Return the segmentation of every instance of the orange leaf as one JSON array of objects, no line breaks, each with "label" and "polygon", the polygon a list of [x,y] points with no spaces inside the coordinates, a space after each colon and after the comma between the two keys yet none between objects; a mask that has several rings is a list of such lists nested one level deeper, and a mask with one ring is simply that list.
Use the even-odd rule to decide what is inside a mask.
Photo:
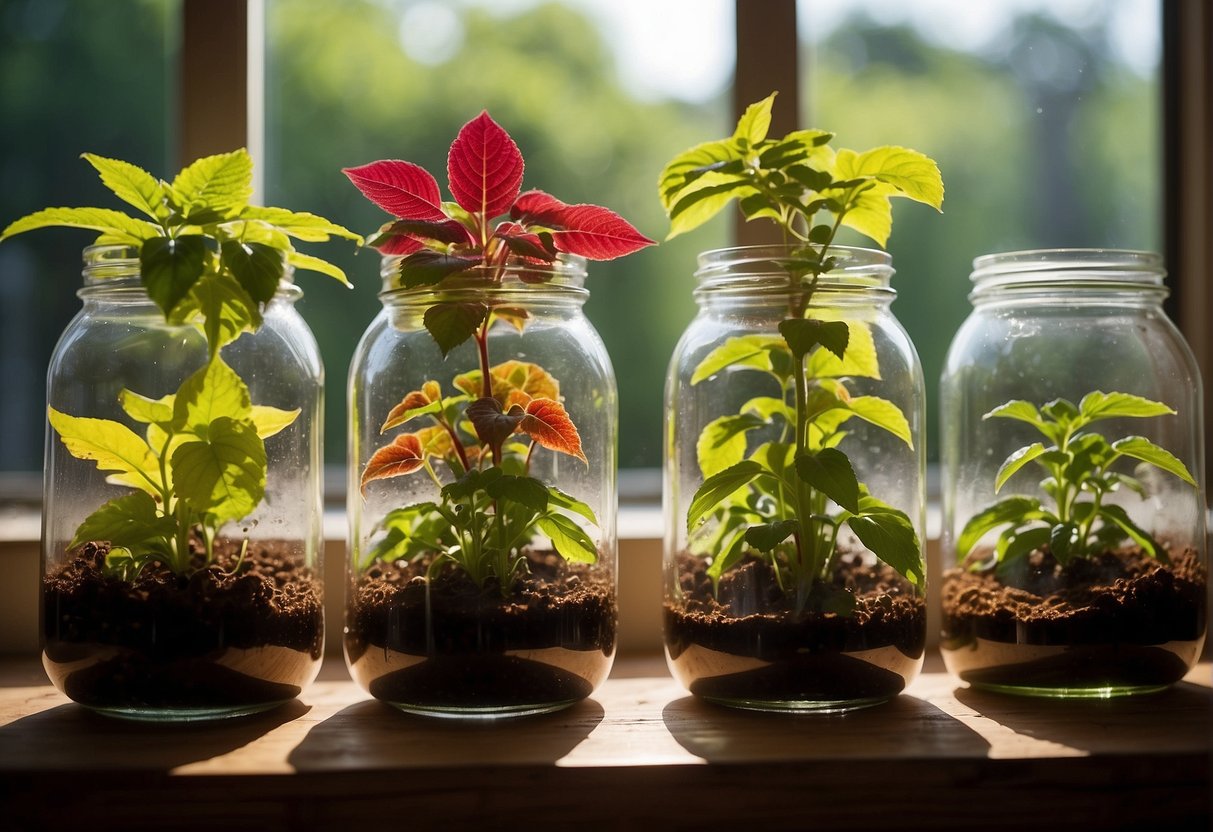
[{"label": "orange leaf", "polygon": [[524,408],[532,400],[532,396],[521,390],[511,390],[506,398],[505,405],[505,409],[508,410],[515,405]]},{"label": "orange leaf", "polygon": [[587,460],[582,450],[580,436],[575,426],[562,405],[558,402],[548,398],[535,398],[526,406],[525,415],[519,427],[543,447],[577,457],[588,464]]},{"label": "orange leaf", "polygon": [[[510,393],[517,390],[526,393],[529,397],[559,399],[559,385],[556,379],[539,365],[515,360],[509,360],[490,368],[491,383],[493,396],[505,403]],[[474,397],[482,395],[482,376],[480,370],[473,370],[456,377],[453,382],[456,387]]]},{"label": "orange leaf", "polygon": [[400,435],[390,444],[376,451],[369,460],[362,475],[361,484],[363,491],[372,480],[391,478],[411,473],[421,468],[424,463],[421,443],[416,434],[406,433]]},{"label": "orange leaf", "polygon": [[[437,382],[427,381],[423,385],[421,390],[410,392],[390,411],[381,429],[381,433],[405,423],[415,417],[421,415],[431,405],[440,400],[440,388]],[[437,408],[430,408],[431,413]]]}]

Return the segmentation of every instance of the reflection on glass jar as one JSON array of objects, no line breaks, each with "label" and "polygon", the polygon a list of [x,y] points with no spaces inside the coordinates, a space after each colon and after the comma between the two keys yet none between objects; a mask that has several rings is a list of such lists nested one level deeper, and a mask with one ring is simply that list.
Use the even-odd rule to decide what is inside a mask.
[{"label": "reflection on glass jar", "polygon": [[320,421],[322,368],[313,336],[293,306],[302,293],[290,283],[289,266],[258,330],[241,335],[210,358],[205,335],[193,324],[168,324],[140,282],[138,251],[120,246],[95,246],[85,250],[83,307],[63,333],[49,367],[44,513],[42,605],[45,667],[55,685],[75,701],[113,715],[152,720],[189,720],[251,713],[291,699],[316,677],[323,651]]},{"label": "reflection on glass jar", "polygon": [[[613,661],[616,632],[616,393],[613,372],[601,341],[583,313],[585,267],[583,258],[564,255],[551,266],[482,266],[443,280],[441,287],[399,288],[399,257],[384,257],[383,308],[360,341],[350,372],[350,554],[345,650],[353,678],[376,697],[411,712],[453,716],[506,716],[554,710],[585,698],[605,679]],[[471,315],[466,342],[439,345],[435,315]]]},{"label": "reflection on glass jar", "polygon": [[983,256],[974,263],[973,311],[951,344],[942,380],[943,548],[950,566],[942,584],[944,658],[951,671],[974,686],[1027,695],[1098,698],[1157,690],[1181,679],[1198,658],[1204,641],[1207,580],[1200,375],[1191,352],[1160,306],[1166,295],[1161,258],[1145,252],[1094,250],[1042,250]]},{"label": "reflection on glass jar", "polygon": [[672,360],[666,388],[664,600],[665,642],[670,670],[692,693],[723,704],[755,709],[837,712],[882,702],[898,694],[921,669],[925,644],[923,381],[916,353],[890,309],[892,267],[886,253],[862,249],[830,249],[840,264],[820,277],[811,292],[798,276],[795,253],[783,246],[722,249],[702,254],[697,274],[699,313],[683,335]]}]

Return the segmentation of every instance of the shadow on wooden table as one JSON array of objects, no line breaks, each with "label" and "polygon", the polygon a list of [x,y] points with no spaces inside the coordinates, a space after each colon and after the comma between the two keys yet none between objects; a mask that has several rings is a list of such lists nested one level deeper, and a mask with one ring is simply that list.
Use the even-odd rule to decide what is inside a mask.
[{"label": "shadow on wooden table", "polygon": [[167,772],[183,765],[224,755],[245,746],[276,728],[307,713],[310,708],[295,699],[267,712],[224,720],[188,723],[153,723],[128,721],[99,715],[77,704],[63,704],[15,720],[0,727],[0,770],[30,772],[31,766],[52,771],[88,770],[93,772],[128,770]]},{"label": "shadow on wooden table", "polygon": [[366,700],[350,705],[312,728],[302,742],[291,751],[287,761],[298,771],[456,766],[552,764],[567,755],[603,721],[603,706],[589,698],[563,710],[551,714],[493,721],[462,721],[407,714],[377,700]]},{"label": "shadow on wooden table", "polygon": [[1203,686],[1183,682],[1158,693],[1104,700],[1048,699],[994,693],[961,687],[954,691],[955,698],[963,705],[1019,734],[1094,754],[1115,752],[1135,746],[1155,752],[1193,752],[1207,755],[1212,725],[1213,691]]},{"label": "shadow on wooden table", "polygon": [[841,715],[798,715],[744,711],[711,704],[689,695],[669,703],[662,712],[665,725],[677,741],[691,753],[710,762],[743,763],[814,759],[920,759],[944,757],[985,758],[990,746],[980,735],[934,705],[913,696],[901,695],[881,705]]}]

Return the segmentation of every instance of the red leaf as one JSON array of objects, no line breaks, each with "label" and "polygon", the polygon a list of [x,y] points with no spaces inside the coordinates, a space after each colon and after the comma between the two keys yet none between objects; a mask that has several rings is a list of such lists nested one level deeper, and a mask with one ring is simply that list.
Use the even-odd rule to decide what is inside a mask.
[{"label": "red leaf", "polygon": [[421,411],[440,400],[440,389],[438,383],[433,381],[428,381],[423,384],[422,389],[409,392],[389,413],[380,431],[381,433],[403,424],[418,415],[422,415]]},{"label": "red leaf", "polygon": [[458,204],[467,211],[481,214],[487,219],[506,213],[519,194],[524,168],[523,158],[517,146],[505,130],[492,120],[486,111],[463,126],[452,145],[448,157],[448,173],[451,192]]},{"label": "red leaf", "polygon": [[589,464],[582,450],[579,433],[562,405],[554,400],[545,398],[537,398],[530,401],[525,408],[525,415],[519,427],[540,445],[546,448],[574,456]]},{"label": "red leaf", "polygon": [[404,219],[442,221],[447,217],[441,207],[441,196],[438,184],[434,177],[418,165],[398,160],[382,160],[358,167],[342,169],[348,178],[367,198],[392,215]]},{"label": "red leaf", "polygon": [[521,407],[513,406],[506,413],[500,401],[491,397],[482,397],[471,403],[465,411],[466,416],[472,423],[481,442],[495,448],[500,446],[504,440],[513,434],[525,416]]},{"label": "red leaf", "polygon": [[415,253],[425,247],[422,242],[410,236],[401,234],[385,234],[370,242],[371,246],[383,254],[392,255],[407,255]]},{"label": "red leaf", "polygon": [[554,249],[549,249],[539,235],[528,231],[521,224],[506,221],[498,225],[494,232],[494,236],[501,238],[512,253],[518,256],[533,261],[549,263],[556,259],[556,253]]},{"label": "red leaf", "polygon": [[420,441],[415,434],[407,433],[400,435],[390,444],[376,451],[366,465],[361,480],[363,492],[371,481],[395,477],[411,473],[422,467],[424,460]]},{"label": "red leaf", "polygon": [[631,253],[654,243],[617,214],[606,208],[588,204],[569,205],[541,191],[533,190],[519,196],[511,209],[511,217],[528,225],[539,225],[552,229],[552,241],[559,251],[580,255],[592,260],[609,260]]}]

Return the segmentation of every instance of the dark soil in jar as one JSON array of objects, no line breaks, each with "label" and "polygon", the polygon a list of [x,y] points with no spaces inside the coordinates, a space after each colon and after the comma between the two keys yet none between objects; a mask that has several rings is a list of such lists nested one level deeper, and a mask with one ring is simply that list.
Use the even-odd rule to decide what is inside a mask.
[{"label": "dark soil in jar", "polygon": [[832,702],[880,701],[898,694],[919,670],[926,645],[926,602],[898,573],[882,563],[868,564],[858,554],[840,556],[830,585],[853,593],[856,609],[849,615],[808,610],[797,616],[778,587],[773,569],[766,561],[749,556],[721,578],[718,594],[714,594],[704,558],[682,553],[676,562],[683,601],[667,600],[664,606],[665,641],[673,672],[694,694],[715,700],[761,707],[761,703],[815,703],[824,710]]},{"label": "dark soil in jar", "polygon": [[528,570],[517,578],[505,598],[495,582],[481,589],[463,572],[448,566],[427,585],[428,556],[412,563],[376,564],[357,580],[347,612],[346,651],[353,676],[375,697],[410,709],[456,712],[522,711],[586,698],[608,674],[615,650],[617,607],[613,583],[602,571],[583,564],[569,564],[553,552],[527,552]]},{"label": "dark soil in jar", "polygon": [[56,684],[72,699],[87,706],[133,715],[161,713],[170,719],[173,712],[250,712],[292,699],[315,677],[323,653],[323,594],[320,580],[303,563],[296,544],[283,541],[256,541],[239,560],[241,540],[216,540],[214,562],[207,566],[201,552],[195,552],[192,573],[180,577],[158,562],[148,566],[131,582],[103,572],[108,543],[88,543],[78,549],[67,564],[43,577],[44,665]]},{"label": "dark soil in jar", "polygon": [[1181,679],[1199,654],[1205,631],[1207,573],[1197,552],[1190,548],[1171,553],[1167,565],[1134,547],[1086,558],[1076,558],[1064,567],[1046,550],[1031,553],[1016,572],[1001,577],[993,571],[969,572],[968,564],[989,558],[989,551],[974,553],[966,564],[946,571],[942,582],[943,647],[948,666],[964,680],[978,685],[1037,688],[1148,687],[1169,685]]}]

